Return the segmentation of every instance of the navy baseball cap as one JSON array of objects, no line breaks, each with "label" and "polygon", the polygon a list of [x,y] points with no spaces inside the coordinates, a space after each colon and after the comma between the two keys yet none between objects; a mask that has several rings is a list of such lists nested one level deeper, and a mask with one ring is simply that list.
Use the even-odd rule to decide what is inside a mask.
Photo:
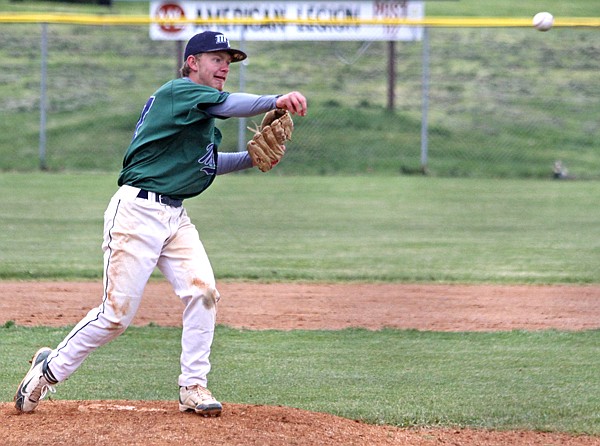
[{"label": "navy baseball cap", "polygon": [[232,58],[232,62],[238,62],[247,58],[247,55],[243,52],[239,50],[231,48],[228,40],[221,32],[205,31],[194,36],[189,40],[186,46],[184,56],[184,60],[187,60],[188,56],[208,52],[224,51],[230,54]]}]

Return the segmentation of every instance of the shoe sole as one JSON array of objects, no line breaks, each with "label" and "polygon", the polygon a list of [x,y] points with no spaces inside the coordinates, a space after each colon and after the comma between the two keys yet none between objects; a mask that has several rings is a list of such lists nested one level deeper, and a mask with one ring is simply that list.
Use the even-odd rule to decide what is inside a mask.
[{"label": "shoe sole", "polygon": [[52,350],[48,347],[42,347],[34,354],[30,362],[31,366],[30,368],[19,385],[16,393],[14,399],[16,409],[21,412],[25,412],[22,410],[25,397],[21,392],[22,387],[25,380],[29,374],[39,363],[43,361],[48,357]]},{"label": "shoe sole", "polygon": [[204,417],[219,417],[222,412],[222,406],[218,405],[210,405],[201,410],[180,404],[179,403],[179,408],[180,412],[188,413],[191,412]]}]

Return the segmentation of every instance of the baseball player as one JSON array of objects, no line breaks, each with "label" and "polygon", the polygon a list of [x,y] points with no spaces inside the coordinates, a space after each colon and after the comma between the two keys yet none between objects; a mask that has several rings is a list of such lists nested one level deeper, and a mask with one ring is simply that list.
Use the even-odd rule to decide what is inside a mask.
[{"label": "baseball player", "polygon": [[[248,117],[276,110],[305,117],[307,110],[307,99],[299,92],[276,95],[257,95],[227,92],[223,90],[232,63],[247,59],[244,52],[231,48],[228,39],[220,32],[206,31],[193,36],[186,45],[181,78],[167,82],[152,95],[144,106],[125,156],[118,180],[119,187],[105,211],[103,242],[104,261],[102,302],[82,319],[55,349],[43,347],[34,354],[31,366],[15,394],[15,407],[22,412],[32,412],[48,392],[54,392],[54,385],[67,379],[74,373],[91,352],[122,334],[132,321],[140,303],[145,286],[153,270],[158,267],[184,305],[179,379],[179,408],[181,412],[191,411],[204,416],[220,416],[222,407],[207,388],[207,376],[211,367],[209,359],[219,298],[211,265],[198,234],[183,205],[184,200],[199,195],[211,185],[216,176],[256,166],[248,152],[223,153],[217,151],[223,137],[215,125],[215,118]],[[280,134],[275,152],[282,153],[285,149],[282,138],[289,137],[291,128],[280,131],[273,130],[263,141]],[[268,165],[277,164],[278,157]]]}]

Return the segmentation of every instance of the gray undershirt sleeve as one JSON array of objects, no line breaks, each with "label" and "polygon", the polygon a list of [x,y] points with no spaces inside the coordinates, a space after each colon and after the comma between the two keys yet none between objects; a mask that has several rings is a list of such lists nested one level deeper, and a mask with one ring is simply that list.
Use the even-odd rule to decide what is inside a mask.
[{"label": "gray undershirt sleeve", "polygon": [[[249,117],[268,112],[276,108],[276,101],[279,95],[257,95],[245,93],[233,93],[222,103],[206,108],[205,111],[218,118],[241,117]],[[218,152],[217,176],[253,167],[251,158],[246,151],[243,152]]]},{"label": "gray undershirt sleeve", "polygon": [[223,103],[208,107],[204,110],[217,118],[242,117],[248,117],[255,116],[262,113],[265,113],[276,108],[276,101],[279,95],[257,95],[245,93],[231,93],[227,99]]},{"label": "gray undershirt sleeve", "polygon": [[219,152],[218,155],[217,171],[217,175],[221,175],[229,173],[236,171],[247,169],[253,167],[251,159],[247,151],[242,152]]}]

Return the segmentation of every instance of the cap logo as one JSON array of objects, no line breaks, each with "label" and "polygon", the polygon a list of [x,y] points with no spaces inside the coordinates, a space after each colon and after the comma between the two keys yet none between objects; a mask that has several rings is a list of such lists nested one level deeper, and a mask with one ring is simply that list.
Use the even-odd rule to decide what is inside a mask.
[{"label": "cap logo", "polygon": [[220,44],[226,44],[228,48],[229,47],[229,43],[227,38],[222,34],[219,34],[215,35],[215,40],[217,45]]}]

